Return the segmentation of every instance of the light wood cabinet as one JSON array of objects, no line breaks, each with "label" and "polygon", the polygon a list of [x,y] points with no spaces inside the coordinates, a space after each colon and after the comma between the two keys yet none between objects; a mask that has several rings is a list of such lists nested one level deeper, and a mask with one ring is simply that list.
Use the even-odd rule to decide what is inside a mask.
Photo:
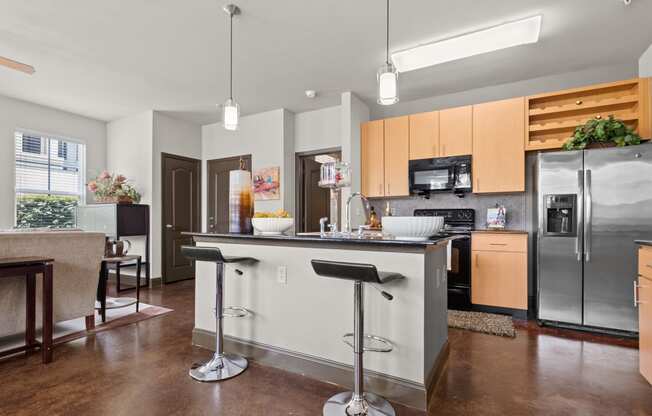
[{"label": "light wood cabinet", "polygon": [[369,197],[380,197],[384,196],[385,189],[384,174],[385,165],[384,152],[384,120],[377,120],[364,123],[361,126],[361,190],[363,194]]},{"label": "light wood cabinet", "polygon": [[415,160],[439,157],[439,111],[435,111],[424,113],[409,115],[409,160]]},{"label": "light wood cabinet", "polygon": [[527,258],[527,234],[473,233],[472,238],[472,260],[471,295],[473,304],[522,310],[527,310],[528,305]]},{"label": "light wood cabinet", "polygon": [[525,192],[525,153],[524,146],[525,124],[525,101],[523,97],[475,105],[473,109],[473,191],[478,193]]},{"label": "light wood cabinet", "polygon": [[641,247],[639,250],[639,264],[638,293],[639,325],[639,362],[640,372],[652,385],[652,247]]},{"label": "light wood cabinet", "polygon": [[473,148],[473,106],[460,107],[447,109],[439,111],[439,157],[467,155],[472,154]]},{"label": "light wood cabinet", "polygon": [[409,196],[409,190],[409,116],[404,116],[387,119],[384,122],[384,152],[385,168],[384,172],[385,196]]},{"label": "light wood cabinet", "polygon": [[623,121],[638,132],[644,139],[648,139],[652,133],[650,101],[650,78],[638,78],[629,80],[607,83],[530,96],[526,98],[527,120],[527,134],[525,138],[525,150],[559,149],[571,136],[575,128],[596,117],[605,118],[611,115]]}]

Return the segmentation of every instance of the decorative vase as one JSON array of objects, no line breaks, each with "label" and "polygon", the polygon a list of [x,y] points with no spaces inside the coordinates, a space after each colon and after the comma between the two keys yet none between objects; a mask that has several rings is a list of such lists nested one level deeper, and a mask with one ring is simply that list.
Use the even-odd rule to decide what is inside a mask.
[{"label": "decorative vase", "polygon": [[242,169],[238,170],[230,171],[229,206],[229,233],[252,234],[253,232],[251,219],[253,215],[253,204],[252,181],[251,172]]},{"label": "decorative vase", "polygon": [[117,197],[113,196],[99,196],[95,195],[95,199],[94,197],[96,203],[101,203],[108,204],[117,203],[118,201]]}]

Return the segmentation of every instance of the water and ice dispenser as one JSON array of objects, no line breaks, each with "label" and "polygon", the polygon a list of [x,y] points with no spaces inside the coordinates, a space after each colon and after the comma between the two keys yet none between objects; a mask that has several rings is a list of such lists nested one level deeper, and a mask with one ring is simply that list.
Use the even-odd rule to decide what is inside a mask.
[{"label": "water and ice dispenser", "polygon": [[546,195],[545,199],[544,232],[545,235],[574,237],[577,235],[577,211],[577,195],[572,194],[566,195]]}]

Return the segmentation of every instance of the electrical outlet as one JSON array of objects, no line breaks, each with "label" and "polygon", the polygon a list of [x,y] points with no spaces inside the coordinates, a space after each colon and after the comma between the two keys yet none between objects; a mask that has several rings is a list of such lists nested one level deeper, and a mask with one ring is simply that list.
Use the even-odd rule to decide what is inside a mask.
[{"label": "electrical outlet", "polygon": [[278,266],[277,273],[277,279],[278,283],[283,284],[287,284],[287,267],[285,266]]}]

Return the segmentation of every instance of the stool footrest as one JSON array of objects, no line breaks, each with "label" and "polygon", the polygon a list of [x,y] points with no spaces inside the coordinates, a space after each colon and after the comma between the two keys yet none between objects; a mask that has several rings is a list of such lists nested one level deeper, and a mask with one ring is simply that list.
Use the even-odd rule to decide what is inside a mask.
[{"label": "stool footrest", "polygon": [[[363,351],[374,352],[380,352],[385,353],[393,351],[394,346],[392,342],[384,338],[375,335],[367,334],[363,334],[364,342]],[[354,348],[354,343],[349,340],[349,339],[354,337],[355,333],[348,333],[344,334],[342,338],[343,342],[352,348]],[[368,346],[367,340],[368,340],[384,346]]]},{"label": "stool footrest", "polygon": [[223,311],[223,317],[239,318],[247,316],[253,314],[249,310],[243,307],[236,306],[233,306],[229,307],[225,307]]}]

